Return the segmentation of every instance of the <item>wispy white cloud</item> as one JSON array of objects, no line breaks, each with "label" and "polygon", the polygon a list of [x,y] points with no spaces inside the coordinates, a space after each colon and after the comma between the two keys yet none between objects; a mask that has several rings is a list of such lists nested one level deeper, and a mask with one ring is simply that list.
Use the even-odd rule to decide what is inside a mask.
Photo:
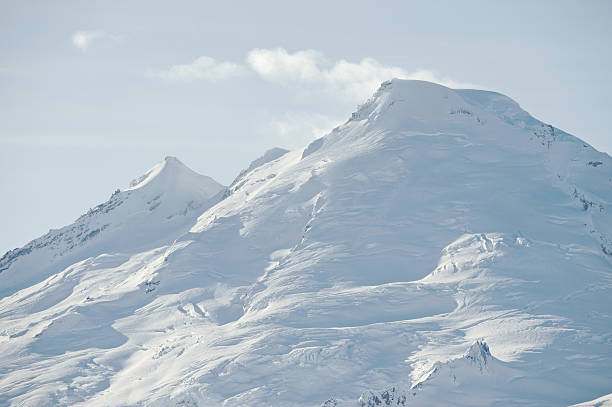
[{"label": "wispy white cloud", "polygon": [[447,78],[440,78],[432,71],[422,69],[412,72],[396,66],[385,65],[372,58],[367,57],[358,62],[352,62],[342,59],[335,61],[330,61],[321,53],[315,50],[304,50],[291,53],[282,48],[273,49],[252,49],[247,56],[247,61],[252,70],[265,80],[283,85],[309,91],[325,91],[351,100],[362,101],[371,95],[381,82],[392,78],[425,80],[438,83],[452,87],[472,87],[472,85],[463,83]]},{"label": "wispy white cloud", "polygon": [[205,79],[211,81],[216,81],[244,75],[248,71],[244,66],[230,62],[224,61],[218,61],[208,56],[200,56],[190,64],[178,65],[174,65],[163,71],[149,71],[149,76],[155,77],[167,80],[189,81],[199,79]]},{"label": "wispy white cloud", "polygon": [[290,53],[281,47],[274,49],[254,49],[248,53],[247,62],[252,69],[265,80],[290,87],[294,87],[309,91],[325,91],[348,99],[361,100],[367,98],[382,82],[390,78],[407,76],[406,72],[401,68],[390,66],[385,66],[372,58],[365,58],[357,63],[352,63],[342,59],[334,62],[329,60],[320,52],[313,50],[306,50]]},{"label": "wispy white cloud", "polygon": [[94,42],[104,39],[108,39],[116,41],[120,39],[120,36],[110,34],[104,31],[97,30],[95,31],[78,31],[73,34],[72,38],[72,42],[75,47],[83,51],[87,50]]},{"label": "wispy white cloud", "polygon": [[373,58],[367,57],[358,62],[350,62],[344,59],[331,60],[317,50],[300,50],[292,53],[282,48],[266,49],[257,49],[250,50],[246,57],[247,65],[226,61],[219,61],[209,56],[201,56],[189,64],[170,66],[167,70],[147,72],[151,76],[168,80],[180,80],[187,81],[199,79],[214,81],[245,75],[251,70],[264,80],[306,93],[321,92],[327,93],[333,97],[358,102],[365,100],[374,92],[381,83],[392,78],[425,80],[456,88],[474,87],[474,85],[458,81],[451,78],[438,76],[435,71],[421,69],[411,72],[401,67],[382,64]]}]

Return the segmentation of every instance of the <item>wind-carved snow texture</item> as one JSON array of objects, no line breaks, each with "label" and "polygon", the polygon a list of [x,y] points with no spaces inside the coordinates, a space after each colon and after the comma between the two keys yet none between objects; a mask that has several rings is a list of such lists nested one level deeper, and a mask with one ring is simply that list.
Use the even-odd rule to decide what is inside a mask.
[{"label": "wind-carved snow texture", "polygon": [[[428,82],[389,80],[346,123],[298,151],[273,150],[254,162],[226,189],[197,176],[173,159],[162,163],[98,209],[69,226],[30,243],[2,260],[0,312],[0,405],[294,406],[433,405],[474,406],[513,405],[530,406],[607,405],[612,387],[612,301],[612,222],[608,213],[612,196],[612,159],[578,139],[533,118],[508,97],[493,92],[451,89]],[[72,249],[69,245],[108,223],[104,229]]]}]

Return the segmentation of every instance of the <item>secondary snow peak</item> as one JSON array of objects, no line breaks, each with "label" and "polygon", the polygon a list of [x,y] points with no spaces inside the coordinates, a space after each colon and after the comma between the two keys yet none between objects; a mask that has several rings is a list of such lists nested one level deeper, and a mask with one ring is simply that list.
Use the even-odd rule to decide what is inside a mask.
[{"label": "secondary snow peak", "polygon": [[26,246],[10,251],[0,258],[0,296],[13,293],[15,289],[41,280],[80,259],[104,253],[124,252],[130,250],[142,250],[163,245],[184,233],[200,213],[220,200],[225,187],[209,177],[194,172],[175,157],[167,157],[143,175],[132,181],[127,189],[115,191],[107,201],[91,209],[72,224],[57,230],[51,230],[45,235],[30,242]]}]

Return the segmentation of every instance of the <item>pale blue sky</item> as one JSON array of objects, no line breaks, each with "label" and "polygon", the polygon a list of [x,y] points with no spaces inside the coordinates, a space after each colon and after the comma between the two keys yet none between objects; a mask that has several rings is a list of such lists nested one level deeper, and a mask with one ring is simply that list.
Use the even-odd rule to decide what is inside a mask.
[{"label": "pale blue sky", "polygon": [[537,117],[581,138],[603,151],[612,152],[612,135],[607,124],[612,115],[612,80],[612,1],[514,1],[510,2],[472,1],[384,2],[380,1],[311,1],[306,2],[268,1],[249,2],[71,1],[0,1],[0,252],[19,246],[49,230],[69,223],[168,155],[175,155],[193,169],[226,184],[253,159],[271,147],[297,148],[346,119],[379,81],[390,75],[437,80],[447,84],[470,84],[507,94]]}]

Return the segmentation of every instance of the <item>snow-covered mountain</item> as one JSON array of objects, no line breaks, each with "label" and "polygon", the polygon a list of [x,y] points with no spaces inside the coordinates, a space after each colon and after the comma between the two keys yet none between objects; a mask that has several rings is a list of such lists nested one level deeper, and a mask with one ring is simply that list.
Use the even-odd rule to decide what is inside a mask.
[{"label": "snow-covered mountain", "polygon": [[82,259],[105,253],[125,252],[131,253],[168,244],[179,234],[187,231],[199,214],[220,200],[224,187],[209,177],[195,173],[174,157],[168,157],[139,178],[135,179],[123,190],[117,189],[106,202],[91,209],[72,224],[57,230],[51,230],[43,236],[30,242],[26,246],[7,252],[0,260],[0,295],[8,295],[21,288],[27,287]]},{"label": "snow-covered mountain", "polygon": [[427,82],[394,80],[384,84],[347,122],[298,151],[271,150],[246,168],[226,190],[207,178],[198,177],[170,159],[69,227],[55,231],[3,257],[0,290],[6,293],[0,301],[0,405],[286,406],[367,406],[390,405],[532,406],[605,405],[612,390],[612,159],[571,135],[533,118],[508,97],[488,91],[455,90]]}]

